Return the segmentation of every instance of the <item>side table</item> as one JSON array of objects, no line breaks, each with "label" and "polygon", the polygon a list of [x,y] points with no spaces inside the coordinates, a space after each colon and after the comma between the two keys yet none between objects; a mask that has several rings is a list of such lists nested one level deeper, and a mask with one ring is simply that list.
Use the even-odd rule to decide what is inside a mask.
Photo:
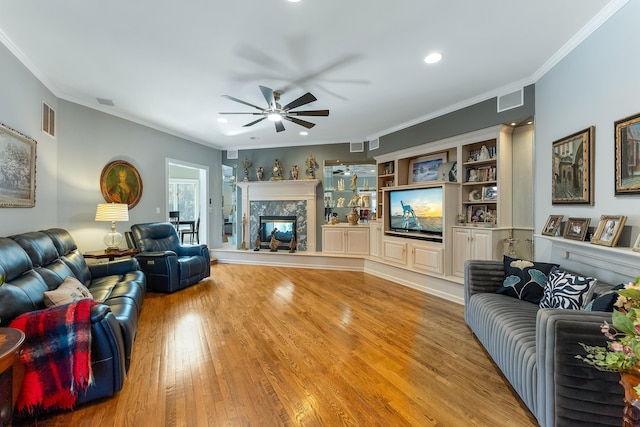
[{"label": "side table", "polygon": [[101,250],[84,252],[83,256],[84,258],[93,259],[107,259],[112,262],[115,258],[119,258],[124,257],[133,256],[137,254],[137,249],[123,249],[121,250],[113,251]]},{"label": "side table", "polygon": [[0,328],[0,426],[10,426],[12,422],[13,409],[21,386],[24,373],[24,367],[18,358],[20,350],[25,340],[25,334],[20,330],[13,328]]}]

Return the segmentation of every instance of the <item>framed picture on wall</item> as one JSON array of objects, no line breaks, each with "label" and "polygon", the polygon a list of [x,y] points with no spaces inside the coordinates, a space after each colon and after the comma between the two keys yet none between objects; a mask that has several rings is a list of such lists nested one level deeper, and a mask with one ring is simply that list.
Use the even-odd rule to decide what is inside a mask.
[{"label": "framed picture on wall", "polygon": [[100,179],[100,186],[102,194],[105,200],[110,203],[127,203],[129,210],[136,206],[141,199],[143,187],[141,178],[136,168],[129,163],[123,160],[116,160],[108,164],[103,168]]},{"label": "framed picture on wall", "polygon": [[635,195],[640,194],[640,113],[623,119],[615,121],[615,195]]},{"label": "framed picture on wall", "polygon": [[577,204],[594,205],[594,170],[593,163],[595,131],[595,127],[592,126],[588,128],[553,142],[552,153],[552,204]]},{"label": "framed picture on wall", "polygon": [[410,160],[409,165],[409,172],[408,183],[419,183],[432,181],[436,181],[438,178],[438,169],[440,165],[447,162],[447,152],[439,153],[415,158]]},{"label": "framed picture on wall", "polygon": [[0,123],[0,170],[2,177],[0,181],[0,207],[35,207],[36,156],[36,141],[5,125]]}]

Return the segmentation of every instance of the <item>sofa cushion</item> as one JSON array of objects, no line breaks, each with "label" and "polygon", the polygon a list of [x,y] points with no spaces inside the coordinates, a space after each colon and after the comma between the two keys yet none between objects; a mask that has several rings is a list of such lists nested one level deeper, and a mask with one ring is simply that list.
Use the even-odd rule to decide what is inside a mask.
[{"label": "sofa cushion", "polygon": [[44,302],[46,307],[65,305],[85,298],[89,298],[93,299],[93,297],[89,290],[76,279],[68,275],[57,289],[45,292],[44,293]]},{"label": "sofa cushion", "polygon": [[583,309],[587,304],[593,292],[597,279],[590,277],[579,276],[579,275],[562,270],[556,267],[551,270],[544,290],[544,294],[539,305],[542,308]]},{"label": "sofa cushion", "polygon": [[503,266],[505,273],[505,277],[502,286],[498,288],[497,293],[506,295],[530,302],[535,304],[539,303],[543,295],[545,286],[547,282],[547,277],[552,268],[557,267],[557,264],[537,262],[513,258],[505,255],[503,259]]},{"label": "sofa cushion", "polygon": [[590,311],[613,312],[615,303],[619,295],[616,291],[624,288],[626,284],[621,284],[616,286],[610,290],[603,293],[599,295],[588,303],[585,310]]}]

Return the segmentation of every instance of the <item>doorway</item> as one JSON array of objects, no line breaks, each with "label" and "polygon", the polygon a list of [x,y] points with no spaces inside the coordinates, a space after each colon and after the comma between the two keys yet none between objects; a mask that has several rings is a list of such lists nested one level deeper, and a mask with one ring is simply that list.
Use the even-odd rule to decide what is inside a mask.
[{"label": "doorway", "polygon": [[[180,221],[191,221],[195,223],[200,219],[198,234],[200,244],[208,244],[209,224],[207,212],[208,212],[208,181],[209,172],[208,167],[189,163],[171,159],[167,159],[166,166],[166,174],[167,178],[166,187],[166,218],[169,218],[169,212],[174,211],[179,211],[179,217]],[[185,239],[185,243],[189,242]],[[193,243],[197,243],[194,239]]]}]

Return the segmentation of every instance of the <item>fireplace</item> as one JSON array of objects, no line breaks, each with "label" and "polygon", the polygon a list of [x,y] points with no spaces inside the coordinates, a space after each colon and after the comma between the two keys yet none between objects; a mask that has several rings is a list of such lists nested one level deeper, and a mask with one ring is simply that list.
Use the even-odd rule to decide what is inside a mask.
[{"label": "fireplace", "polygon": [[260,216],[259,220],[260,240],[260,249],[268,249],[272,234],[274,235],[275,239],[279,241],[279,247],[282,248],[284,247],[289,248],[292,238],[296,236],[296,232],[297,216]]}]

